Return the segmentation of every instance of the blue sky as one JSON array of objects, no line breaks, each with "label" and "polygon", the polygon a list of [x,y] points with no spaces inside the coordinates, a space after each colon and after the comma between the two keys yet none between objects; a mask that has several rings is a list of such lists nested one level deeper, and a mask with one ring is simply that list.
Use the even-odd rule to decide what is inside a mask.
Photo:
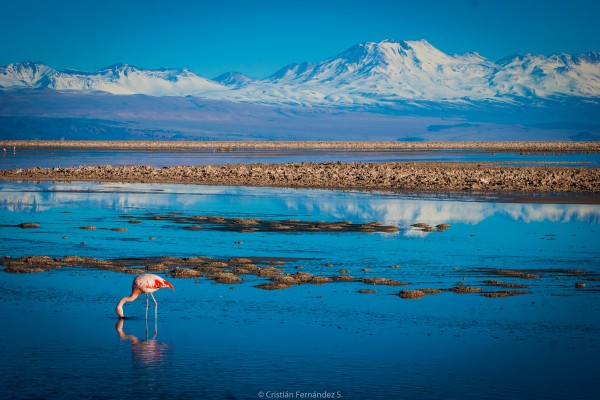
[{"label": "blue sky", "polygon": [[150,68],[170,67],[187,68],[203,76],[212,78],[223,72],[235,70],[260,78],[269,75],[285,65],[293,62],[318,61],[337,54],[356,43],[386,39],[405,40],[426,39],[445,53],[461,53],[475,51],[492,60],[518,53],[576,53],[600,50],[600,31],[597,19],[600,14],[600,0],[545,1],[509,0],[386,1],[382,0],[357,1],[353,0],[203,1],[153,0],[99,1],[29,0],[3,2],[0,29],[0,65],[23,61],[41,61],[57,69],[68,68],[91,71],[119,62]]}]

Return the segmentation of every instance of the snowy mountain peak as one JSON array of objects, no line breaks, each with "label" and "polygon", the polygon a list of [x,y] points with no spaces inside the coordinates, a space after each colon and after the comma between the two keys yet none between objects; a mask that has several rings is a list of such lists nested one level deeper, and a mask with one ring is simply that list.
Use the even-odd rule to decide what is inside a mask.
[{"label": "snowy mountain peak", "polygon": [[199,76],[188,70],[168,69],[143,69],[127,64],[114,64],[95,72],[86,72],[71,70],[56,71],[41,64],[37,66],[24,63],[20,65],[20,75],[16,76],[11,65],[0,69],[0,85],[13,88],[26,87],[46,87],[57,90],[92,92],[93,91],[102,91],[114,94],[144,94],[156,96],[181,96],[213,90],[222,90],[227,88],[219,84]]},{"label": "snowy mountain peak", "polygon": [[39,87],[50,76],[57,72],[55,70],[40,62],[34,62],[29,61],[21,63],[12,63],[0,68],[0,87]]},{"label": "snowy mountain peak", "polygon": [[226,86],[238,87],[249,83],[255,81],[255,79],[244,74],[236,71],[230,71],[232,72],[227,72],[220,75],[214,78],[213,77],[213,81],[217,82]]}]

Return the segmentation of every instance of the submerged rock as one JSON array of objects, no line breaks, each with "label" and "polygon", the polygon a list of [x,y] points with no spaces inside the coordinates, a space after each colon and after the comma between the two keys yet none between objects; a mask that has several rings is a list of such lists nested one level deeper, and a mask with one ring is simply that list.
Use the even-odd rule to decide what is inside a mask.
[{"label": "submerged rock", "polygon": [[372,294],[377,293],[377,291],[372,289],[361,289],[356,292],[363,294]]},{"label": "submerged rock", "polygon": [[284,283],[274,282],[269,282],[271,283],[267,283],[256,285],[253,287],[265,290],[280,290],[285,289],[290,287],[291,286]]},{"label": "submerged rock", "polygon": [[405,286],[409,284],[405,282],[401,282],[394,279],[382,278],[365,278],[361,280],[366,284],[378,285],[399,286]]},{"label": "submerged rock", "polygon": [[38,223],[30,222],[23,222],[25,223],[20,223],[18,226],[23,229],[32,229],[39,228],[42,226]]},{"label": "submerged rock", "polygon": [[398,296],[404,299],[419,299],[425,296],[427,294],[421,290],[403,290],[398,293]]},{"label": "submerged rock", "polygon": [[504,290],[502,291],[488,292],[483,294],[484,297],[491,298],[499,298],[512,296],[519,295],[529,294],[532,292],[526,291],[508,290]]},{"label": "submerged rock", "polygon": [[483,290],[480,288],[468,286],[459,285],[455,287],[448,290],[458,294],[464,294],[481,292]]}]

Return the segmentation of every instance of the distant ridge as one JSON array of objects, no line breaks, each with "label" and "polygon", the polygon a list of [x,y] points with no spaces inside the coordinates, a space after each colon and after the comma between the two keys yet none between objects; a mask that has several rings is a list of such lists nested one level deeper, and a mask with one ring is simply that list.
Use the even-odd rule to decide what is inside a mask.
[{"label": "distant ridge", "polygon": [[566,102],[570,98],[587,98],[596,101],[600,96],[600,53],[596,52],[575,55],[557,54],[548,56],[528,54],[511,56],[495,62],[488,60],[476,53],[453,55],[442,52],[425,40],[409,41],[384,40],[357,44],[337,55],[317,63],[309,62],[287,65],[265,79],[254,79],[238,72],[225,73],[211,80],[200,76],[186,69],[146,69],[124,64],[116,64],[95,72],[83,72],[71,70],[58,71],[40,62],[14,63],[0,67],[0,87],[13,90],[39,88],[84,93],[101,91],[119,95],[143,94],[153,96],[191,96],[208,99],[274,105],[282,104],[306,106],[355,107],[401,107],[412,101],[420,102],[420,107],[427,107],[426,102],[450,105],[457,107],[488,102],[512,104],[533,102],[540,98]]}]

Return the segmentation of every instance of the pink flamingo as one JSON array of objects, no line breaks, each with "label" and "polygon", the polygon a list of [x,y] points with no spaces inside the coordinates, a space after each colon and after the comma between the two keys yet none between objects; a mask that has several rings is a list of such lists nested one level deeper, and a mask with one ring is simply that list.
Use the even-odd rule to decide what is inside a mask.
[{"label": "pink flamingo", "polygon": [[117,314],[120,318],[124,318],[123,307],[124,303],[134,301],[140,294],[145,293],[146,295],[146,316],[147,318],[148,304],[148,294],[150,294],[155,304],[155,317],[157,313],[157,306],[158,304],[153,295],[154,292],[162,288],[169,288],[174,290],[174,287],[167,281],[161,277],[153,274],[142,274],[135,278],[132,285],[132,295],[122,298],[119,302],[115,310]]}]

